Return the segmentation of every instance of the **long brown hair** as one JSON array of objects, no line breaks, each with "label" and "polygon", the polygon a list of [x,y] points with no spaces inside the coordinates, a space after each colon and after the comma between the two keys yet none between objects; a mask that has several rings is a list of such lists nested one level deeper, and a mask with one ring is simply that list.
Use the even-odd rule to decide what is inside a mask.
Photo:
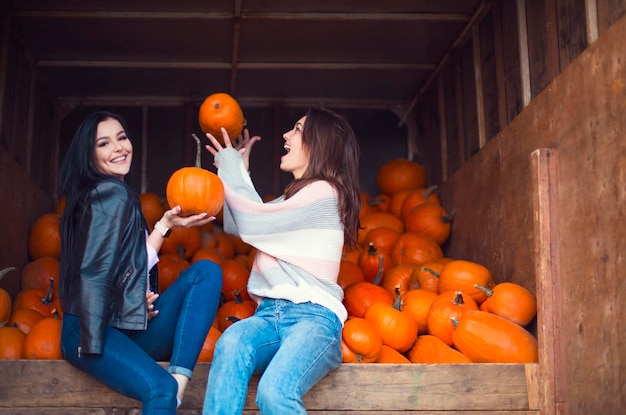
[{"label": "long brown hair", "polygon": [[325,180],[331,183],[336,188],[338,195],[341,220],[344,226],[344,237],[345,245],[350,249],[355,249],[357,245],[357,235],[359,227],[359,214],[361,205],[360,188],[358,176],[358,166],[360,154],[359,146],[353,129],[344,117],[328,109],[316,107],[308,110],[302,134],[302,142],[308,148],[310,156],[308,168],[300,179],[295,180],[288,185],[285,190],[285,198],[289,198],[309,183],[318,180]]}]

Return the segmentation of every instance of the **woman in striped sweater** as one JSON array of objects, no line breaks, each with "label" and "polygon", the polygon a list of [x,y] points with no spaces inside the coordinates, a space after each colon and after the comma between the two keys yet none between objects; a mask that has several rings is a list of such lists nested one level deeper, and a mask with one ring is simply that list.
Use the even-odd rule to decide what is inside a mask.
[{"label": "woman in striped sweater", "polygon": [[250,151],[258,136],[250,138],[246,130],[240,143],[233,147],[226,130],[222,129],[224,143],[223,147],[212,134],[206,134],[211,144],[206,146],[213,156],[225,189],[224,225],[225,231],[239,236],[257,250],[248,285],[248,291],[258,304],[256,314],[234,324],[224,331],[217,344],[209,376],[202,414],[242,414],[250,378],[254,373],[262,373],[258,386],[256,403],[264,415],[307,414],[301,399],[311,387],[341,363],[341,333],[347,313],[342,303],[343,292],[337,281],[343,246],[355,249],[359,224],[360,190],[358,179],[359,148],[354,132],[345,118],[327,109],[313,107],[283,136],[286,153],[281,157],[280,168],[294,177],[282,196],[265,204],[256,191],[248,172]]}]

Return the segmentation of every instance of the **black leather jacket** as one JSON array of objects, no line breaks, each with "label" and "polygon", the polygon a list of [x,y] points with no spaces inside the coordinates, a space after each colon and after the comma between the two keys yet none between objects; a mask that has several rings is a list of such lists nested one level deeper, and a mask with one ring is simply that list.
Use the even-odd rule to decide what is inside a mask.
[{"label": "black leather jacket", "polygon": [[[103,333],[106,325],[122,329],[137,330],[146,330],[148,320],[146,300],[147,277],[146,227],[139,199],[133,190],[120,179],[108,178],[102,180],[85,194],[70,218],[74,221],[71,260],[73,270],[60,278],[66,278],[64,292],[60,292],[63,312],[77,315],[80,319],[80,353],[99,354],[103,353]],[[150,271],[150,287],[155,292],[158,287],[156,266]]]}]

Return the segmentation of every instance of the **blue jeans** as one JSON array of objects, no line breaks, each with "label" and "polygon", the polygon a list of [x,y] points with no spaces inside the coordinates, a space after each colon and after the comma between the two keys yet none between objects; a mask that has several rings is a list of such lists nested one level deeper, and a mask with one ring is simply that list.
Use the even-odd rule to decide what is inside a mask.
[{"label": "blue jeans", "polygon": [[[61,347],[65,359],[74,366],[89,374],[118,393],[142,401],[142,414],[176,414],[176,397],[178,388],[177,383],[170,373],[178,373],[190,377],[207,334],[214,319],[221,293],[222,280],[220,267],[211,261],[198,261],[192,265],[174,281],[172,285],[163,292],[154,304],[159,314],[150,320],[145,331],[121,330],[107,326],[104,335],[104,350],[102,355],[78,354],[80,329],[78,316],[65,314],[63,320]],[[157,361],[169,361],[169,367],[166,371]]]},{"label": "blue jeans", "polygon": [[310,303],[297,304],[284,300],[265,299],[259,305],[254,315],[239,321],[227,328],[218,340],[210,370],[202,415],[219,414],[223,415],[242,414],[250,378],[254,374],[262,373],[258,386],[256,403],[263,415],[307,414],[301,398],[322,378],[340,365],[342,361],[341,345],[342,325],[338,317],[325,307]]}]

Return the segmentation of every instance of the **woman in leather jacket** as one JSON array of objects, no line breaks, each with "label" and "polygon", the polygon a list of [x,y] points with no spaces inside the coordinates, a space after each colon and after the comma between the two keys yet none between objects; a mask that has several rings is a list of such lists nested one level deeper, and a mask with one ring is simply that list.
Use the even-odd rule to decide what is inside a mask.
[{"label": "woman in leather jacket", "polygon": [[[89,115],[78,128],[61,167],[59,181],[60,194],[66,196],[66,205],[61,225],[62,247],[59,295],[64,313],[61,346],[64,357],[67,361],[121,394],[141,401],[143,414],[174,414],[181,401],[204,341],[216,314],[221,291],[221,268],[211,261],[199,261],[193,264],[162,293],[158,293],[157,266],[159,250],[171,227],[201,226],[215,219],[204,214],[182,217],[178,206],[168,210],[149,234],[137,194],[123,181],[131,167],[133,148],[124,120],[118,115],[102,111]],[[166,370],[157,361],[170,361]]]}]

